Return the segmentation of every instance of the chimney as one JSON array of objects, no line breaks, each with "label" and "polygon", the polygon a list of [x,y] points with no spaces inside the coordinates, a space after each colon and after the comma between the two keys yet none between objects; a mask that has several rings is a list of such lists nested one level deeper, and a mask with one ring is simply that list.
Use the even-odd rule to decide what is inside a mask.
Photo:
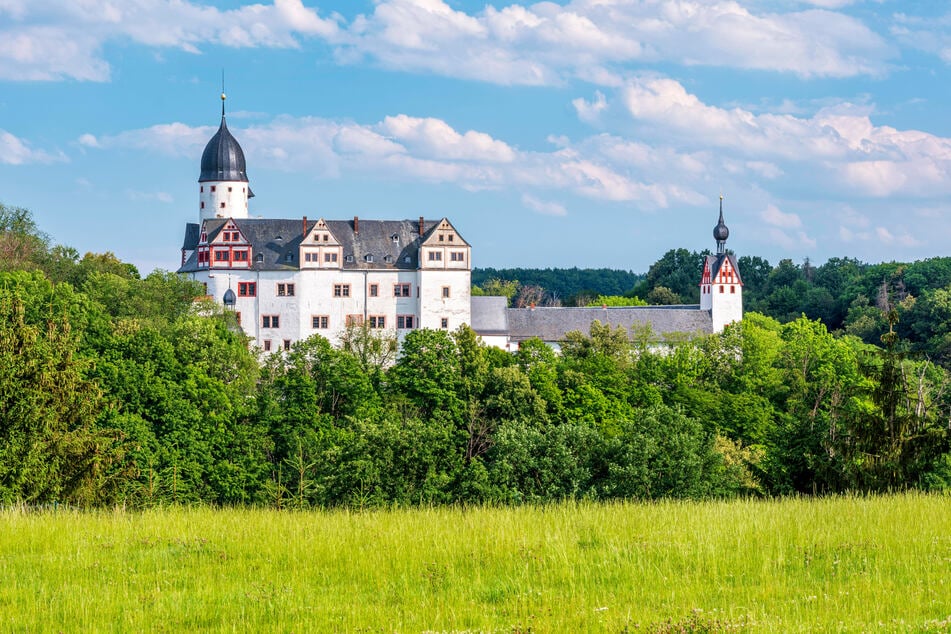
[{"label": "chimney", "polygon": [[422,236],[424,232],[424,226],[425,222],[423,216],[419,216],[419,235]]},{"label": "chimney", "polygon": [[359,221],[358,216],[354,216],[353,223],[353,230],[355,234],[359,232]]},{"label": "chimney", "polygon": [[303,215],[302,228],[302,240],[306,238],[307,230],[307,217]]}]

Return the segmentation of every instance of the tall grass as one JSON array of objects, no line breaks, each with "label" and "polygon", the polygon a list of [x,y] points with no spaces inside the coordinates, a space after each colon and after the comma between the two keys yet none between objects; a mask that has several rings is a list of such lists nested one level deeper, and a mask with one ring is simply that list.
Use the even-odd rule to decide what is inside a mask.
[{"label": "tall grass", "polygon": [[446,508],[363,512],[279,512],[263,510],[166,509],[143,512],[30,512],[19,508],[0,512],[0,631],[313,631],[378,632],[463,631],[495,632],[746,631],[780,632],[951,631],[951,498],[910,494],[873,498],[858,497],[697,503],[617,504],[563,504],[537,508],[469,509]]}]

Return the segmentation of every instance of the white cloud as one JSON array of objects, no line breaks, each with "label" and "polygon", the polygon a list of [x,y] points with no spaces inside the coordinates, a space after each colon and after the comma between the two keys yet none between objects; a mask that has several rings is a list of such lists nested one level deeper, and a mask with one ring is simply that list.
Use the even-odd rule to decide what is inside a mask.
[{"label": "white cloud", "polygon": [[920,241],[911,236],[907,231],[903,230],[897,235],[893,234],[889,229],[880,226],[875,228],[875,234],[882,243],[889,245],[897,245],[905,247],[913,247],[919,245]]},{"label": "white cloud", "polygon": [[339,31],[336,20],[321,18],[315,11],[304,6],[301,0],[274,0],[273,5],[251,4],[228,10],[224,10],[183,0],[140,0],[125,2],[82,0],[63,2],[59,0],[7,0],[0,5],[0,16],[5,16],[0,32],[0,79],[17,80],[53,80],[65,78],[93,81],[107,81],[110,77],[110,67],[103,55],[103,45],[115,41],[130,41],[150,47],[171,48],[197,53],[201,45],[211,44],[229,47],[297,47],[299,36],[314,36],[334,41]]},{"label": "white cloud", "polygon": [[[336,178],[343,174],[367,172],[386,177],[456,185],[467,190],[516,188],[524,192],[523,203],[539,212],[557,215],[566,213],[563,203],[555,199],[561,191],[601,200],[631,203],[645,209],[661,209],[676,205],[695,205],[708,203],[710,199],[698,193],[691,183],[704,181],[706,159],[700,154],[681,154],[670,149],[631,142],[605,133],[576,142],[561,137],[553,151],[522,151],[481,131],[460,132],[441,119],[411,117],[399,114],[370,125],[316,118],[283,116],[241,129],[232,129],[244,149],[250,172],[260,168],[301,172],[319,178]],[[97,137],[88,133],[78,138],[82,146],[108,151],[139,150],[195,160],[214,131],[213,127],[191,127],[179,122]]]},{"label": "white cloud", "polygon": [[523,205],[543,215],[558,216],[567,216],[567,210],[564,205],[553,201],[545,201],[528,194],[524,194],[521,198]]},{"label": "white cloud", "polygon": [[951,139],[916,130],[902,130],[872,124],[870,106],[843,103],[821,109],[809,118],[786,114],[757,114],[741,108],[726,109],[706,104],[673,79],[647,77],[632,79],[618,94],[631,117],[642,126],[642,133],[679,146],[681,151],[698,148],[723,150],[720,160],[727,169],[735,161],[741,161],[745,169],[768,179],[790,171],[806,172],[811,181],[835,190],[871,197],[899,195],[925,197],[951,193]]},{"label": "white cloud", "polygon": [[799,216],[794,213],[787,213],[783,212],[773,204],[769,204],[765,210],[760,212],[760,216],[766,223],[775,227],[784,228],[797,228],[802,226],[802,222]]},{"label": "white cloud", "polygon": [[61,152],[52,153],[32,148],[28,142],[0,128],[0,164],[17,165],[36,163],[44,164],[68,161],[67,157]]},{"label": "white cloud", "polygon": [[379,0],[372,14],[360,16],[350,24],[337,51],[339,60],[350,63],[367,58],[390,69],[419,70],[504,84],[553,84],[573,76],[610,87],[619,84],[619,71],[647,62],[666,61],[689,65],[705,65],[788,72],[805,77],[820,76],[843,77],[863,74],[882,75],[895,51],[879,36],[855,18],[830,10],[844,6],[843,0],[815,0],[826,8],[778,13],[755,12],[732,0],[638,0],[632,1],[574,0],[562,6],[548,1],[530,5],[514,4],[498,9],[488,5],[481,13],[472,15],[454,9],[442,0]]},{"label": "white cloud", "polygon": [[226,10],[191,0],[138,0],[126,2],[83,0],[5,0],[0,7],[5,26],[0,28],[0,78],[22,80],[72,79],[106,81],[112,72],[103,50],[111,42],[130,42],[158,49],[171,48],[197,53],[205,46],[293,48],[309,37],[330,43],[339,62],[356,63],[366,60],[388,68],[426,72],[503,84],[550,85],[575,77],[604,86],[619,87],[622,76],[645,63],[662,62],[786,72],[805,77],[841,77],[883,74],[895,52],[886,41],[857,19],[836,11],[845,0],[812,0],[812,7],[773,13],[744,6],[736,0],[573,0],[563,5],[548,2],[487,6],[476,14],[458,10],[443,0],[377,0],[372,12],[359,15],[347,24],[338,16],[323,17],[300,0],[273,0],[272,4],[242,4]]}]

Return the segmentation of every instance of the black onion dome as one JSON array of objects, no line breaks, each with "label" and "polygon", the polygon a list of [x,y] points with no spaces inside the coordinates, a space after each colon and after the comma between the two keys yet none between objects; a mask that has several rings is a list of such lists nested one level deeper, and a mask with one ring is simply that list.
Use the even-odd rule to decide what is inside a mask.
[{"label": "black onion dome", "polygon": [[199,182],[210,181],[228,181],[249,182],[246,173],[246,164],[243,150],[228,129],[223,115],[220,126],[214,137],[210,139],[203,152],[201,160],[201,170]]},{"label": "black onion dome", "polygon": [[236,302],[236,296],[233,290],[230,288],[225,291],[223,298],[223,304],[226,306],[234,306]]},{"label": "black onion dome", "polygon": [[723,214],[722,197],[721,195],[720,203],[720,207],[718,224],[713,228],[713,237],[718,242],[725,242],[729,236],[729,230],[724,221]]}]

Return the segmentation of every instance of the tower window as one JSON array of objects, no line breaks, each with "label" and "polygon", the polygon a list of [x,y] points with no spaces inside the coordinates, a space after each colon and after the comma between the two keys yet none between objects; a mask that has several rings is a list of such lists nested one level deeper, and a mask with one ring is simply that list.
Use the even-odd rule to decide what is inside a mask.
[{"label": "tower window", "polygon": [[719,291],[721,294],[724,293],[724,286],[722,285],[719,286]]},{"label": "tower window", "polygon": [[443,286],[442,289],[442,296],[444,299],[450,297],[450,287],[448,286]]},{"label": "tower window", "polygon": [[225,202],[221,202],[220,204],[220,208],[225,208],[226,204]]},{"label": "tower window", "polygon": [[200,193],[203,193],[204,189],[203,186],[200,186]]},{"label": "tower window", "polygon": [[211,192],[215,192],[216,190],[216,186],[213,185],[209,187]]},{"label": "tower window", "polygon": [[228,190],[229,193],[232,192],[232,186],[231,188],[229,185]]},{"label": "tower window", "polygon": [[730,289],[731,294],[735,294],[735,286],[731,286],[731,291]]},{"label": "tower window", "polygon": [[201,201],[200,206],[201,209],[204,209],[205,207],[205,202],[203,201]]}]

